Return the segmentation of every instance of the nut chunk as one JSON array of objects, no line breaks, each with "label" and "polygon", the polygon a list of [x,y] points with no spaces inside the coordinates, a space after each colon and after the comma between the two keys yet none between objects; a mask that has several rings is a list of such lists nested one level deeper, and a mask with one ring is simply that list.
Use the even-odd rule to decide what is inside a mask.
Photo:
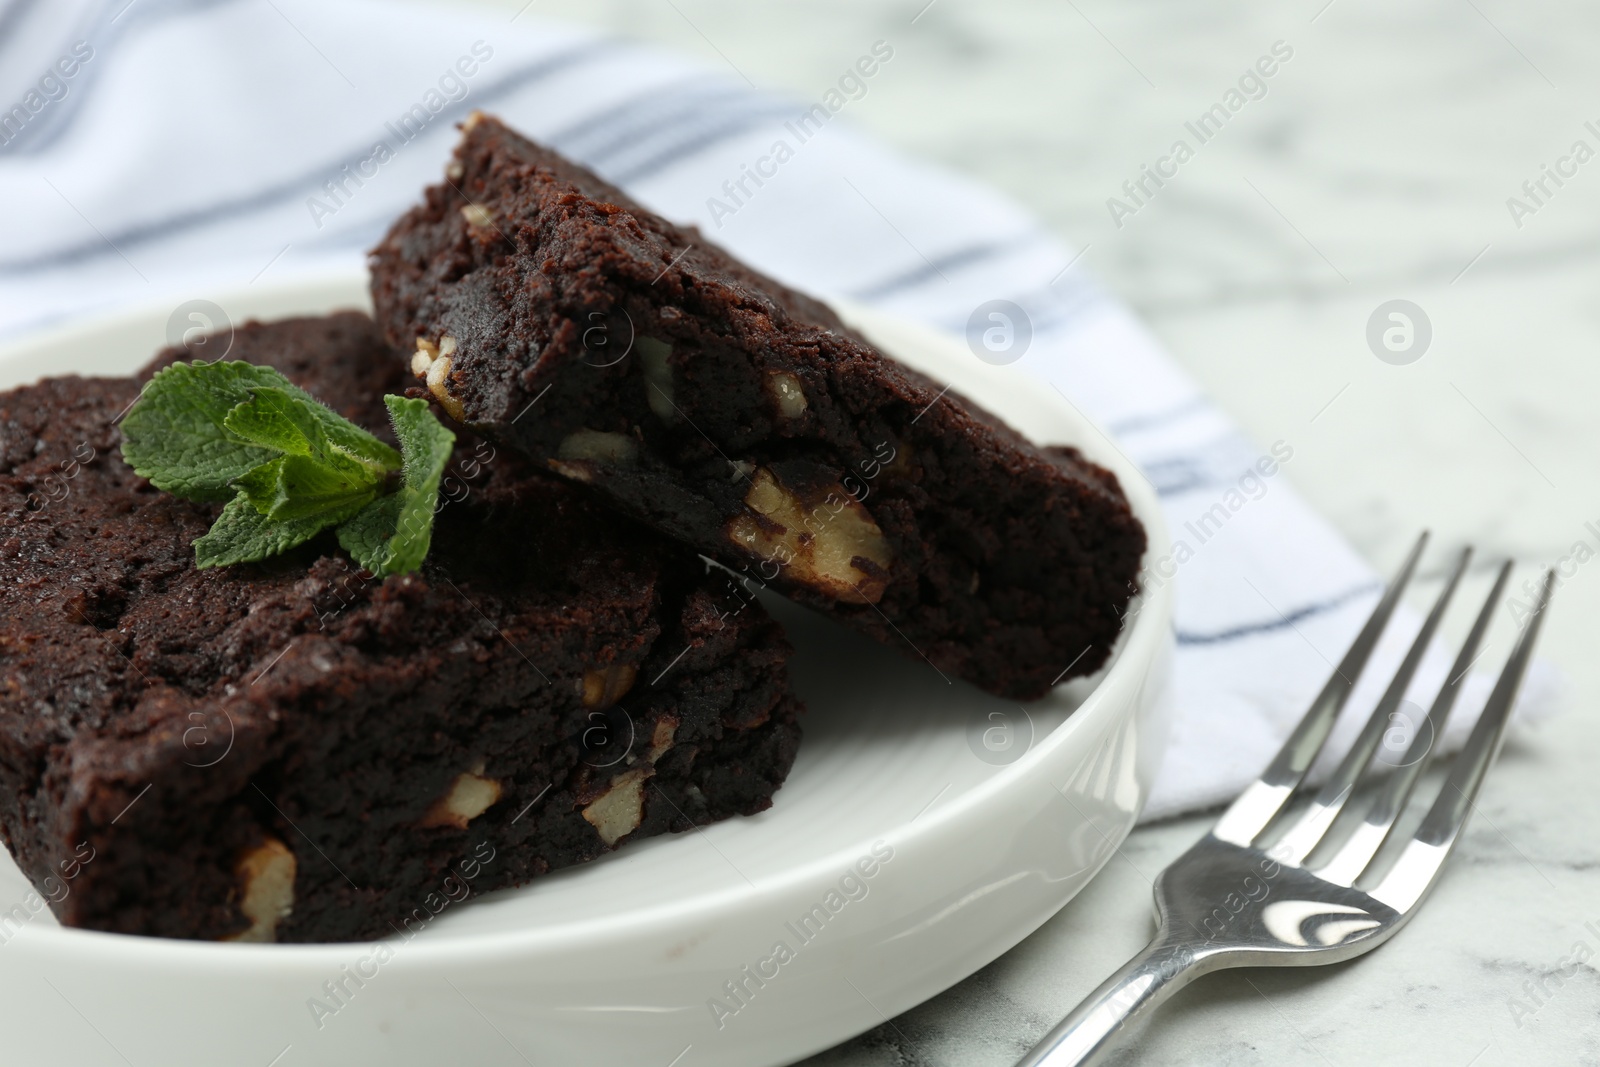
[{"label": "nut chunk", "polygon": [[294,856],[283,842],[275,838],[268,838],[265,842],[243,855],[236,868],[236,875],[242,888],[239,910],[251,924],[246,930],[227,939],[250,942],[270,942],[275,940],[278,924],[292,913],[294,898],[294,883],[297,864]]},{"label": "nut chunk", "polygon": [[495,779],[483,777],[484,765],[480,762],[472,771],[464,772],[456,777],[447,792],[426,813],[421,823],[422,827],[451,826],[465,830],[471,822],[499,801],[503,793],[502,783]]},{"label": "nut chunk", "polygon": [[837,484],[818,499],[802,499],[794,490],[779,483],[771,469],[757,469],[744,502],[753,514],[735,516],[728,531],[733,542],[789,569],[789,577],[831,597],[849,603],[876,603],[882,596],[893,560],[887,541],[866,509]]},{"label": "nut chunk", "polygon": [[643,817],[644,783],[650,769],[642,767],[627,771],[612,781],[606,791],[582,809],[583,817],[594,826],[600,837],[609,847],[640,826]]}]

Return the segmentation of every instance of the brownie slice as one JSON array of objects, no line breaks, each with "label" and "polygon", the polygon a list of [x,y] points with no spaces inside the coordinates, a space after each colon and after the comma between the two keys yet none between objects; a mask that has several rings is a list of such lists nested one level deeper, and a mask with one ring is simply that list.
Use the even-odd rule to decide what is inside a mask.
[{"label": "brownie slice", "polygon": [[596,489],[617,507],[722,563],[992,692],[1017,699],[1039,698],[1058,680],[1098,670],[1116,640],[1147,541],[1114,476],[1069,448],[1037,448],[977,406],[880,354],[821,304],[748,268],[692,230],[662,220],[592,173],[478,113],[469,120],[445,181],[398,221],[372,255],[372,288],[379,324],[446,410],[457,419]]},{"label": "brownie slice", "polygon": [[[786,683],[786,640],[759,605],[729,594],[694,554],[602,508],[526,461],[464,433],[450,470],[431,555],[420,573],[377,581],[357,570],[329,535],[265,563],[198,571],[191,547],[219,510],[157,492],[121,461],[116,420],[137,394],[138,380],[62,377],[0,395],[0,556],[0,827],[14,856],[66,925],[195,939],[338,941],[415,931],[452,902],[604,854],[621,842],[765,809],[796,755],[798,703]],[[241,327],[228,357],[271,365],[367,428],[386,427],[380,394],[402,388],[404,369],[363,314]],[[144,373],[181,356],[169,350]]]}]

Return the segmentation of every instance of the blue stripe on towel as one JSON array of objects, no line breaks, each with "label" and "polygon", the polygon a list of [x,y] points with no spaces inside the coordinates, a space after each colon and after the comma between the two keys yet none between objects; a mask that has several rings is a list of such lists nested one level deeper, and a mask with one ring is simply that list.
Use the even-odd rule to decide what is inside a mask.
[{"label": "blue stripe on towel", "polygon": [[108,0],[102,10],[64,34],[52,53],[46,55],[30,54],[26,58],[6,56],[5,46],[36,0],[23,0],[0,14],[0,60],[38,66],[38,74],[45,74],[55,59],[70,52],[75,43],[87,40],[94,49],[93,59],[80,65],[67,93],[28,123],[25,129],[8,143],[0,146],[0,155],[24,156],[42,153],[73,128],[108,67],[107,59],[134,30],[154,29],[175,18],[240,2],[236,0],[143,0],[131,5],[125,0]]},{"label": "blue stripe on towel", "polygon": [[[73,265],[121,253],[150,242],[162,240],[209,224],[268,209],[315,192],[341,165],[366,156],[371,143],[363,142],[363,150],[344,153],[255,193],[218,202],[180,214],[137,224],[41,255],[12,260],[0,259],[0,275],[22,274]],[[441,125],[465,116],[470,110],[612,50],[608,43],[589,43],[551,57],[546,57],[512,74],[471,101],[440,111]]]},{"label": "blue stripe on towel", "polygon": [[1356,599],[1380,593],[1383,588],[1383,582],[1362,584],[1335,597],[1298,608],[1269,620],[1235,626],[1224,630],[1206,634],[1176,630],[1176,641],[1181,646],[1218,645],[1261,634],[1271,633],[1291,628],[1303,620],[1335,610]]}]

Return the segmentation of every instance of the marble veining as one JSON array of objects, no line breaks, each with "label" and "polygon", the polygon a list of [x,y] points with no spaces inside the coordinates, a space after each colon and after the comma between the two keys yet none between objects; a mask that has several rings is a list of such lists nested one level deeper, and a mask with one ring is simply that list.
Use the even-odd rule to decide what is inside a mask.
[{"label": "marble veining", "polygon": [[[1600,514],[1600,428],[1593,419],[1600,339],[1600,160],[1585,165],[1519,225],[1506,203],[1598,120],[1600,9],[1550,3],[1428,2],[1388,8],[1341,0],[1290,5],[922,0],[827,0],[778,8],[719,0],[542,0],[539,11],[695,52],[764,84],[814,94],[865,42],[892,39],[898,56],[851,117],[889,142],[1005,189],[1086,253],[1084,264],[1137,311],[1258,442],[1293,436],[1298,451],[1290,479],[1378,566],[1391,567],[1423,525],[1448,545],[1475,542],[1485,557],[1557,562]],[[1600,1063],[1600,797],[1592,771],[1600,761],[1600,662],[1593,654],[1600,570],[1578,564],[1562,584],[1542,648],[1567,678],[1563,713],[1509,742],[1450,870],[1411,926],[1380,951],[1334,968],[1216,974],[1179,994],[1118,1061],[1188,1065],[1416,1063],[1458,1065]],[[809,1062],[817,1067],[1006,1066],[1149,936],[1148,880],[1208,824],[1199,816],[1138,829],[1090,888],[1030,939],[956,988]],[[1106,202],[1280,40],[1294,51],[1266,88],[1118,228]],[[1404,367],[1381,363],[1365,345],[1365,321],[1379,303],[1397,296],[1417,302],[1432,320],[1435,341],[1425,358]]]}]

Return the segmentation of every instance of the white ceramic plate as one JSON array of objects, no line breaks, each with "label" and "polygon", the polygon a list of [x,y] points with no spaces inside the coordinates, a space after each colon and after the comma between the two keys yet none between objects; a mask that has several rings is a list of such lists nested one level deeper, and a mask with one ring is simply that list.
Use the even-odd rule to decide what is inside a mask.
[{"label": "white ceramic plate", "polygon": [[[794,681],[809,707],[800,758],[768,813],[628,846],[606,859],[444,911],[422,934],[377,953],[373,945],[259,946],[181,942],[61,929],[46,910],[29,912],[26,880],[0,852],[0,1038],[7,1062],[88,1065],[473,1065],[561,1064],[759,1067],[792,1062],[874,1026],[975,972],[1034,930],[1086,885],[1125,837],[1145,799],[1165,741],[1170,584],[1144,597],[1107,669],[1026,708],[990,697],[783,602],[768,601],[795,643]],[[1072,443],[1118,474],[1150,536],[1150,559],[1164,554],[1168,542],[1153,492],[1104,436],[1058,396],[1015,369],[980,363],[958,339],[848,308],[846,316],[894,356],[965,393],[1040,443]],[[166,342],[170,306],[65,331],[0,352],[0,388],[66,372],[128,374]],[[345,277],[213,297],[234,321],[367,306],[364,278]]]}]

